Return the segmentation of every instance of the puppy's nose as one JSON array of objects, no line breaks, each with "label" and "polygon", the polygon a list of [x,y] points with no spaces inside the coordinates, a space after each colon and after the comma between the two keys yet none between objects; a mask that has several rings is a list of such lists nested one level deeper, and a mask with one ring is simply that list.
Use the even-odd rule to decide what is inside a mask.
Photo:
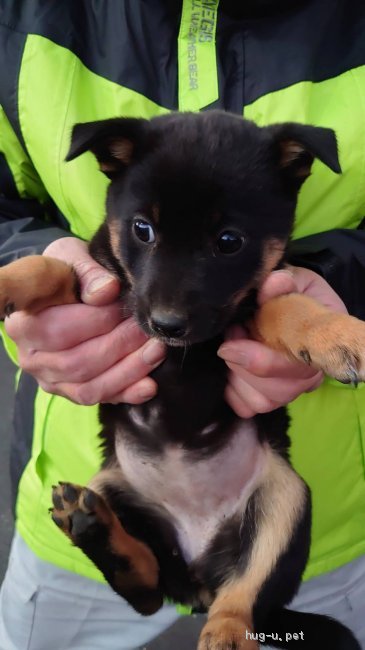
[{"label": "puppy's nose", "polygon": [[182,315],[172,312],[165,312],[156,310],[151,313],[151,326],[154,331],[159,334],[169,338],[180,338],[184,336],[187,331],[188,324],[186,318]]}]

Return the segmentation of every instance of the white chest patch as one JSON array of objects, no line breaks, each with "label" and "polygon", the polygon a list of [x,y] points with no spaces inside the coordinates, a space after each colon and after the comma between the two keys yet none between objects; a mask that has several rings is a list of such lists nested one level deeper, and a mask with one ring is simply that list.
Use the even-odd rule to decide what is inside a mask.
[{"label": "white chest patch", "polygon": [[196,460],[193,453],[185,451],[180,445],[172,445],[165,450],[164,454],[155,459],[136,453],[119,438],[116,447],[116,454],[124,475],[130,484],[149,501],[163,506],[168,512],[173,520],[183,554],[188,563],[198,557],[205,549],[221,523],[236,512],[243,513],[249,498],[258,484],[264,466],[265,452],[258,442],[256,430],[252,421],[242,422],[226,447],[211,458]]}]

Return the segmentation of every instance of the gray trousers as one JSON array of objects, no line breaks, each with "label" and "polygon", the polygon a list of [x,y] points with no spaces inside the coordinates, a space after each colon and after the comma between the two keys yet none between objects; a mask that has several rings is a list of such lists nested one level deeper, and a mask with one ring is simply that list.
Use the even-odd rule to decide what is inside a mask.
[{"label": "gray trousers", "polygon": [[[203,621],[203,617],[178,617],[174,606],[166,606],[152,617],[141,617],[107,586],[60,569],[37,558],[17,534],[13,541],[8,568],[0,593],[0,650],[134,650],[141,647],[151,650],[186,650],[193,647]],[[329,614],[351,627],[365,650],[365,556],[335,571],[303,584],[291,606],[295,609]]]}]

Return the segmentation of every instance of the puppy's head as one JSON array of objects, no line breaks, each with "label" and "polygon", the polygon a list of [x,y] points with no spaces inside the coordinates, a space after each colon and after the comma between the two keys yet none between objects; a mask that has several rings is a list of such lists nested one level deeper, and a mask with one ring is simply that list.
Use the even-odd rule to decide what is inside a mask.
[{"label": "puppy's head", "polygon": [[118,119],[75,125],[71,148],[67,160],[71,160],[90,149],[98,160],[102,171],[111,178],[107,202],[107,225],[113,258],[120,266],[128,280],[136,316],[147,333],[161,338],[172,345],[198,342],[212,338],[229,323],[248,294],[259,287],[266,275],[278,266],[283,257],[292,227],[298,191],[310,172],[313,161],[316,156],[336,173],[340,172],[335,136],[331,130],[296,124],[277,125],[264,128],[227,113],[213,111],[199,114],[172,114],[147,121],[142,119]]}]

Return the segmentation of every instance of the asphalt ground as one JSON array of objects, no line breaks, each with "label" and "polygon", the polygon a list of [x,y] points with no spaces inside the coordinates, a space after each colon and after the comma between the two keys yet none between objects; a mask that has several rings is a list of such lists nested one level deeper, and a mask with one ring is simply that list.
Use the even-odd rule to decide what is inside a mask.
[{"label": "asphalt ground", "polygon": [[0,341],[0,581],[1,583],[7,565],[7,561],[13,529],[13,520],[11,512],[10,503],[9,470],[9,443],[14,391],[13,390],[15,375],[15,366],[11,363],[6,355]]},{"label": "asphalt ground", "polygon": [[[11,504],[9,478],[9,455],[11,422],[13,406],[15,372],[15,368],[6,355],[0,340],[0,584],[5,573],[13,530],[13,521],[10,504]],[[182,618],[173,626],[157,639],[142,650],[185,650],[196,647],[200,630],[204,621],[202,616],[188,616]]]}]

